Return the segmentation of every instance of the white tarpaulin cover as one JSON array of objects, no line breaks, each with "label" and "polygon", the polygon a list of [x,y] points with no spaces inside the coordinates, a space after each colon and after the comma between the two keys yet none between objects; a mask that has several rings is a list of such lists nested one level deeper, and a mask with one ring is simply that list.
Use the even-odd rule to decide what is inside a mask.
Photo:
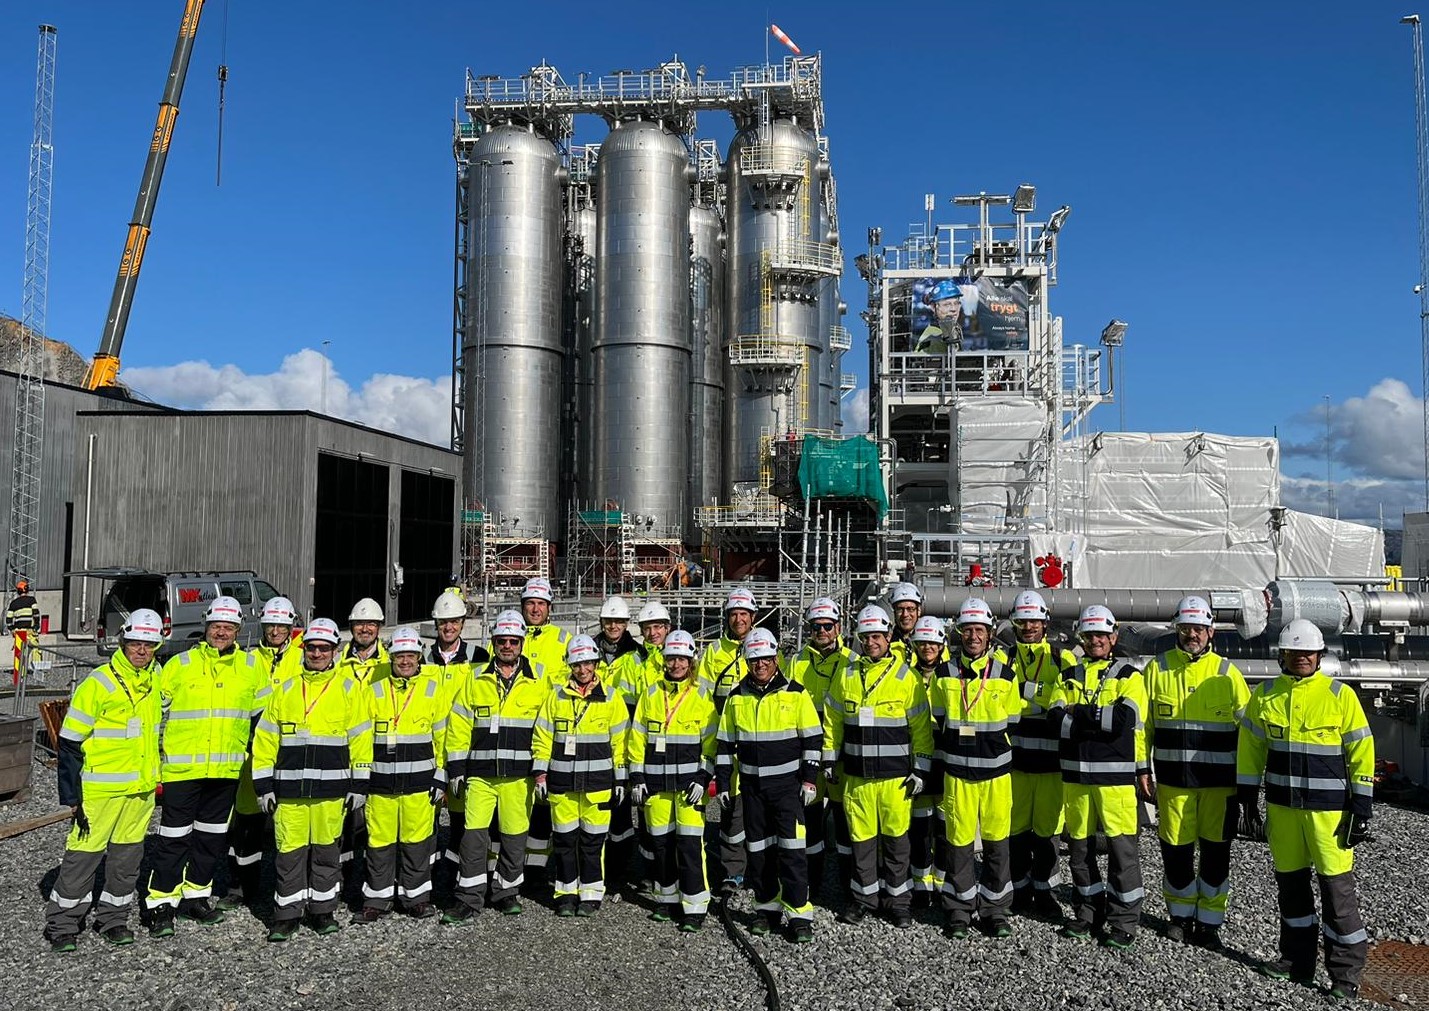
[{"label": "white tarpaulin cover", "polygon": [[1072,558],[1071,585],[1082,587],[1166,588],[1199,587],[1263,587],[1279,576],[1377,576],[1383,573],[1383,542],[1379,532],[1365,526],[1289,512],[1279,565],[1271,529],[1271,509],[1279,504],[1278,440],[1268,437],[1234,437],[1203,433],[1103,433],[1068,442],[1062,455],[1057,489],[1059,529],[1078,533],[1058,535],[1055,545]]}]

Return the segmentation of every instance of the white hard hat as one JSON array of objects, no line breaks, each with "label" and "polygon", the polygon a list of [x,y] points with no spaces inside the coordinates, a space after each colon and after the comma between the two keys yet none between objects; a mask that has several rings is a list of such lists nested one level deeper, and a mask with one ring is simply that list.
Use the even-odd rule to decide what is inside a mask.
[{"label": "white hard hat", "polygon": [[521,600],[532,599],[542,600],[549,603],[553,601],[553,592],[549,580],[543,577],[531,577],[525,584],[521,593]]},{"label": "white hard hat", "polygon": [[1208,627],[1214,627],[1214,618],[1210,605],[1204,598],[1194,595],[1190,595],[1182,598],[1178,605],[1174,620],[1174,624],[1198,625]]},{"label": "white hard hat", "polygon": [[1051,616],[1044,599],[1038,592],[1031,590],[1026,590],[1019,593],[1014,600],[1011,618],[1014,622],[1018,621],[1035,620],[1047,621]]},{"label": "white hard hat", "polygon": [[767,629],[755,628],[749,632],[742,645],[743,656],[746,661],[769,657],[777,657],[778,651],[777,641],[773,633]]},{"label": "white hard hat", "polygon": [[587,635],[580,634],[572,637],[567,647],[565,659],[568,665],[572,665],[582,662],[593,662],[599,660],[600,652],[593,638]]},{"label": "white hard hat", "polygon": [[293,626],[296,622],[297,616],[295,607],[290,599],[282,596],[276,596],[269,599],[265,604],[260,619],[260,624],[267,624]]},{"label": "white hard hat", "polygon": [[355,603],[348,617],[349,623],[360,622],[383,622],[385,618],[382,607],[373,598],[365,597]]},{"label": "white hard hat", "polygon": [[498,614],[491,628],[491,637],[517,637],[524,640],[527,632],[525,621],[520,612],[513,610],[505,610]]},{"label": "white hard hat", "polygon": [[214,598],[205,612],[204,617],[205,623],[212,622],[226,622],[241,626],[243,618],[242,608],[239,602],[233,597],[225,595],[221,595]]},{"label": "white hard hat", "polygon": [[1078,621],[1077,628],[1078,633],[1099,633],[1114,634],[1117,630],[1116,619],[1110,609],[1102,605],[1090,605],[1082,611]]},{"label": "white hard hat", "polygon": [[637,616],[637,622],[641,625],[652,622],[660,622],[669,623],[671,619],[669,612],[665,606],[657,601],[649,601],[642,607]]},{"label": "white hard hat", "polygon": [[622,596],[616,595],[607,598],[602,604],[599,615],[600,619],[628,620],[632,617],[629,606]]},{"label": "white hard hat", "polygon": [[681,656],[693,659],[696,652],[696,645],[692,635],[684,630],[676,629],[667,636],[662,647],[663,655],[667,658],[674,656]]},{"label": "white hard hat", "polygon": [[434,620],[457,619],[465,619],[467,612],[465,601],[456,593],[448,589],[438,596],[433,606],[432,615]]},{"label": "white hard hat", "polygon": [[401,626],[394,631],[388,653],[393,655],[405,652],[415,652],[419,654],[423,651],[423,643],[417,630],[409,626]]},{"label": "white hard hat", "polygon": [[806,613],[806,620],[811,623],[815,621],[832,621],[836,623],[840,621],[841,613],[839,606],[832,598],[822,597],[814,600],[810,605]]},{"label": "white hard hat", "polygon": [[894,585],[888,595],[889,602],[894,605],[905,602],[912,602],[921,606],[923,602],[923,595],[919,587],[912,583],[906,582],[899,582]]},{"label": "white hard hat", "polygon": [[867,605],[859,613],[856,620],[855,634],[859,637],[874,633],[881,633],[888,634],[891,630],[891,621],[888,615],[882,608],[875,605]]},{"label": "white hard hat", "polygon": [[1292,650],[1322,652],[1327,648],[1321,630],[1311,622],[1305,619],[1294,619],[1280,631],[1277,648],[1281,650]]},{"label": "white hard hat", "polygon": [[982,624],[991,628],[994,624],[994,618],[990,607],[987,602],[979,598],[971,597],[964,601],[961,606],[956,620],[959,627],[972,624]]},{"label": "white hard hat", "polygon": [[910,641],[914,643],[935,643],[941,645],[946,643],[946,633],[943,619],[933,616],[922,616],[918,620],[909,636]]},{"label": "white hard hat", "polygon": [[312,621],[304,633],[304,642],[324,642],[336,646],[340,640],[340,634],[336,623],[329,619],[319,618]]},{"label": "white hard hat", "polygon": [[164,640],[163,621],[154,609],[140,608],[131,612],[128,620],[123,626],[121,632],[122,638],[127,641],[157,644]]},{"label": "white hard hat", "polygon": [[743,609],[753,612],[757,611],[752,592],[746,587],[737,587],[729,592],[723,610],[727,612],[736,609]]}]

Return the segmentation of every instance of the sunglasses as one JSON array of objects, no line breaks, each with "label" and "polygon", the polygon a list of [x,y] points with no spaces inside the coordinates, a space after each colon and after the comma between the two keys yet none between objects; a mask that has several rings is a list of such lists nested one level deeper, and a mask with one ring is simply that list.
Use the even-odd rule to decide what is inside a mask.
[{"label": "sunglasses", "polygon": [[336,647],[332,644],[324,642],[305,642],[302,647],[306,650],[322,652],[334,651]]},{"label": "sunglasses", "polygon": [[838,626],[833,622],[821,621],[812,623],[812,629],[820,631],[826,631],[835,629]]}]

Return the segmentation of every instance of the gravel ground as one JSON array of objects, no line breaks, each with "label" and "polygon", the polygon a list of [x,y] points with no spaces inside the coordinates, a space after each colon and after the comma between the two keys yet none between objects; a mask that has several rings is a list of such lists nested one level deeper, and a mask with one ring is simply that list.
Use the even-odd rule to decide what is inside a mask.
[{"label": "gravel ground", "polygon": [[[409,1009],[421,1002],[476,1008],[753,1009],[764,1007],[764,992],[754,972],[711,916],[703,933],[690,937],[649,921],[641,900],[610,903],[595,920],[557,921],[543,898],[527,904],[525,916],[509,919],[487,912],[469,926],[455,928],[395,918],[321,939],[305,931],[282,947],[265,943],[262,923],[245,911],[210,929],[181,922],[178,937],[157,943],[142,933],[134,947],[114,950],[89,933],[74,956],[53,956],[42,938],[44,896],[62,853],[67,822],[0,842],[0,992],[14,1011],[72,1006],[151,1007],[165,1011],[322,1008]],[[1122,954],[1060,938],[1051,924],[1017,919],[1014,937],[996,942],[975,933],[963,941],[949,941],[929,913],[906,933],[872,919],[855,928],[837,924],[829,907],[815,910],[816,944],[798,947],[776,938],[753,941],[771,968],[787,1011],[990,1008],[1036,1000],[1046,1007],[1155,1009],[1329,1006],[1328,993],[1262,979],[1252,967],[1276,948],[1275,891],[1266,847],[1238,843],[1226,953],[1217,955],[1163,940],[1164,906],[1153,886],[1136,948]],[[1380,805],[1375,818],[1377,838],[1361,847],[1358,871],[1363,912],[1373,938],[1425,939],[1429,928],[1429,814]],[[0,823],[54,811],[54,772],[37,766],[34,800],[0,808]],[[1160,865],[1153,834],[1141,840],[1148,885],[1159,884]],[[747,923],[748,895],[733,902],[737,922]],[[831,877],[823,895],[830,901],[837,892]]]}]

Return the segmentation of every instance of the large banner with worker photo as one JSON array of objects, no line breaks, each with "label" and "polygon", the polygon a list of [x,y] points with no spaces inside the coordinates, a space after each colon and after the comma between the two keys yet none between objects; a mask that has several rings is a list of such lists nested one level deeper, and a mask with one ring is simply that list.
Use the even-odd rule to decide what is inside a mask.
[{"label": "large banner with worker photo", "polygon": [[1004,283],[989,277],[928,277],[915,280],[912,287],[911,330],[915,346],[930,327],[945,337],[951,337],[955,326],[961,333],[960,349],[966,351],[1025,351],[1029,349],[1028,293],[1024,281],[1012,280]]}]

